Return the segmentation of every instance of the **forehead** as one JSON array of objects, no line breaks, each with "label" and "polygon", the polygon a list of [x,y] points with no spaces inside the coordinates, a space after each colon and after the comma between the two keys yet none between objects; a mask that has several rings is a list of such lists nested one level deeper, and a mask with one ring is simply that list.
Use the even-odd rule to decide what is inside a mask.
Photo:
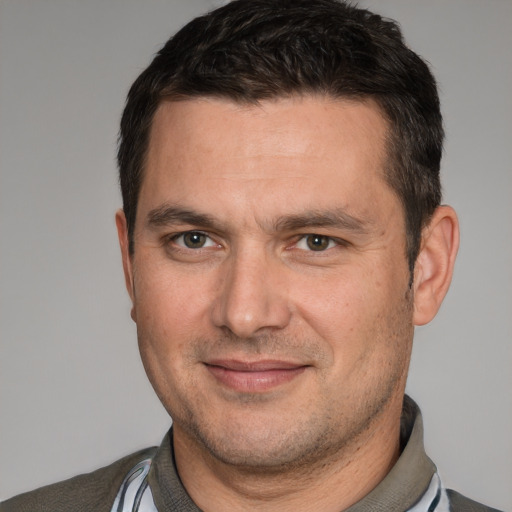
[{"label": "forehead", "polygon": [[[318,137],[324,137],[327,144],[331,142],[340,143],[339,135],[346,139],[352,131],[356,137],[363,132],[368,137],[384,142],[389,127],[379,105],[371,98],[361,99],[335,98],[325,95],[293,95],[289,97],[279,97],[260,101],[256,103],[238,102],[228,99],[212,97],[205,97],[163,100],[159,105],[154,116],[150,133],[150,145],[160,142],[154,140],[161,134],[179,131],[180,136],[204,134],[214,126],[223,125],[225,129],[233,128],[238,136],[234,139],[228,139],[226,132],[217,133],[218,137],[230,141],[242,142],[242,137],[247,136],[243,142],[251,140],[255,143],[259,128],[276,133],[283,139],[285,133],[281,128],[293,128],[296,134],[300,129],[305,136],[311,135],[307,131],[317,133]],[[238,127],[244,127],[244,131],[239,131]]]},{"label": "forehead", "polygon": [[347,202],[354,193],[363,199],[381,189],[389,189],[384,177],[387,124],[377,105],[369,101],[334,100],[330,98],[306,96],[263,101],[256,105],[241,104],[221,99],[202,98],[179,101],[164,101],[159,107],[154,117],[140,198],[142,202],[151,202],[153,208],[160,202],[190,202],[214,194],[221,198],[228,189],[230,205],[242,207],[259,200],[259,209],[269,206],[269,212],[279,206],[276,196],[280,198],[282,207],[315,207],[301,202]]}]

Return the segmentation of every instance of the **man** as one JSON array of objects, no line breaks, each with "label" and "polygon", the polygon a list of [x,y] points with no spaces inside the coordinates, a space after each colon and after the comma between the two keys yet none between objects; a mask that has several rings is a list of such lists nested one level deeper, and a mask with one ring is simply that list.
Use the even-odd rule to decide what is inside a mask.
[{"label": "man", "polygon": [[449,286],[458,244],[458,223],[453,209],[440,205],[439,171],[443,134],[435,81],[425,63],[404,45],[396,25],[371,13],[329,0],[287,2],[259,0],[234,2],[190,23],[169,41],[132,87],[122,119],[119,155],[123,208],[116,216],[127,288],[131,298],[142,358],[151,383],[173,420],[173,428],[160,447],[129,456],[107,468],[6,501],[1,510],[406,510],[491,510],[443,488],[435,467],[422,450],[422,421],[417,407],[404,393],[414,327],[429,322],[437,312]]}]

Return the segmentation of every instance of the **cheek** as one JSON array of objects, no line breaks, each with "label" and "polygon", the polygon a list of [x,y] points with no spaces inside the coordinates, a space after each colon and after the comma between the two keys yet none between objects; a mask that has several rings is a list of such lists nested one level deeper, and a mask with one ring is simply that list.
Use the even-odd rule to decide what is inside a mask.
[{"label": "cheek", "polygon": [[205,309],[208,303],[206,291],[200,289],[200,283],[192,282],[178,272],[170,272],[163,268],[142,267],[143,271],[135,273],[135,309],[137,328],[140,343],[152,347],[152,351],[157,351],[163,354],[171,351],[173,355],[180,354],[189,341],[205,333],[203,325],[207,316]]},{"label": "cheek", "polygon": [[170,277],[167,272],[147,266],[144,270],[135,274],[135,304],[138,342],[142,361],[150,381],[160,399],[171,416],[179,416],[184,404],[176,397],[187,396],[190,390],[197,389],[194,381],[192,343],[194,339],[205,337],[202,325],[206,316],[204,309],[204,298],[195,286],[175,273]]},{"label": "cheek", "polygon": [[316,331],[327,336],[337,332],[346,334],[362,323],[363,317],[372,311],[373,307],[369,301],[375,302],[375,295],[368,293],[366,284],[359,274],[352,270],[334,269],[334,271],[322,276],[313,276],[297,279],[290,295],[298,314]]},{"label": "cheek", "polygon": [[394,330],[394,324],[404,322],[403,318],[397,319],[397,311],[403,310],[405,301],[404,296],[406,277],[391,272],[383,273],[382,268],[376,265],[374,270],[366,268],[351,268],[346,271],[342,269],[320,279],[299,280],[291,292],[298,316],[315,334],[326,341],[333,360],[342,359],[347,363],[361,358],[365,353],[386,348],[386,338],[392,335],[390,331]]}]

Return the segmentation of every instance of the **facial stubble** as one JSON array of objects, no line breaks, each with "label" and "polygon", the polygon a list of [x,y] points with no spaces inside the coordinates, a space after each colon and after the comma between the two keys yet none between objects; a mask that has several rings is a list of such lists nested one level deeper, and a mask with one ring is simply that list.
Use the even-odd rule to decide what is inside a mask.
[{"label": "facial stubble", "polygon": [[[403,395],[410,356],[413,330],[412,323],[412,290],[408,289],[402,303],[387,319],[383,331],[388,334],[385,341],[393,346],[390,352],[394,357],[379,362],[386,371],[364,376],[365,387],[351,407],[340,411],[334,406],[340,402],[337,397],[319,395],[314,397],[314,403],[305,403],[305,413],[310,408],[313,412],[295,417],[293,423],[287,425],[286,429],[273,428],[272,424],[268,425],[265,432],[256,433],[242,423],[222,432],[210,421],[200,414],[197,401],[177,404],[172,391],[156,385],[165,375],[156,376],[155,364],[148,364],[151,357],[147,341],[139,331],[139,342],[142,358],[151,381],[160,399],[173,419],[175,426],[208,457],[236,469],[240,472],[269,475],[299,473],[311,474],[311,470],[316,466],[324,468],[331,463],[349,463],[361,445],[371,436],[379,420],[396,400]],[[248,339],[241,339],[228,330],[214,340],[195,339],[187,344],[187,352],[184,361],[189,368],[213,354],[224,354],[235,348],[249,357],[263,354],[285,359],[287,354],[300,355],[301,360],[314,362],[320,381],[326,377],[317,369],[328,364],[328,357],[322,344],[317,342],[302,343],[281,334],[271,333]],[[255,409],[272,405],[273,395],[244,393],[240,395],[230,394],[230,400],[236,408]],[[340,383],[340,394],[344,393],[344,383]],[[208,400],[203,400],[202,407],[208,407]],[[190,381],[189,385],[193,387],[200,384]]]}]

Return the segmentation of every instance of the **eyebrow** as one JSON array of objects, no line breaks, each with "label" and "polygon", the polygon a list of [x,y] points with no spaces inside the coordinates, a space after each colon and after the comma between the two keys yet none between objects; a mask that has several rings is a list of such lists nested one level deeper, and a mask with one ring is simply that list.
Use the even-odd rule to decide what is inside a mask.
[{"label": "eyebrow", "polygon": [[218,226],[218,224],[212,216],[177,206],[164,204],[148,212],[146,224],[150,227],[160,227],[173,224],[182,224],[199,225],[205,228],[211,229]]},{"label": "eyebrow", "polygon": [[358,218],[350,214],[343,209],[340,208],[332,210],[315,210],[309,211],[299,214],[286,215],[276,220],[273,227],[277,231],[292,231],[297,229],[301,229],[309,227],[331,227],[345,230],[356,233],[367,233],[369,222]]},{"label": "eyebrow", "polygon": [[[371,223],[367,220],[360,219],[350,214],[343,209],[339,208],[331,210],[311,210],[295,214],[281,216],[271,222],[272,230],[276,232],[289,231],[311,227],[331,227],[361,234],[367,233]],[[187,224],[208,229],[225,230],[220,222],[210,215],[176,205],[164,204],[148,212],[146,224],[151,228],[161,227],[174,224]]]}]

